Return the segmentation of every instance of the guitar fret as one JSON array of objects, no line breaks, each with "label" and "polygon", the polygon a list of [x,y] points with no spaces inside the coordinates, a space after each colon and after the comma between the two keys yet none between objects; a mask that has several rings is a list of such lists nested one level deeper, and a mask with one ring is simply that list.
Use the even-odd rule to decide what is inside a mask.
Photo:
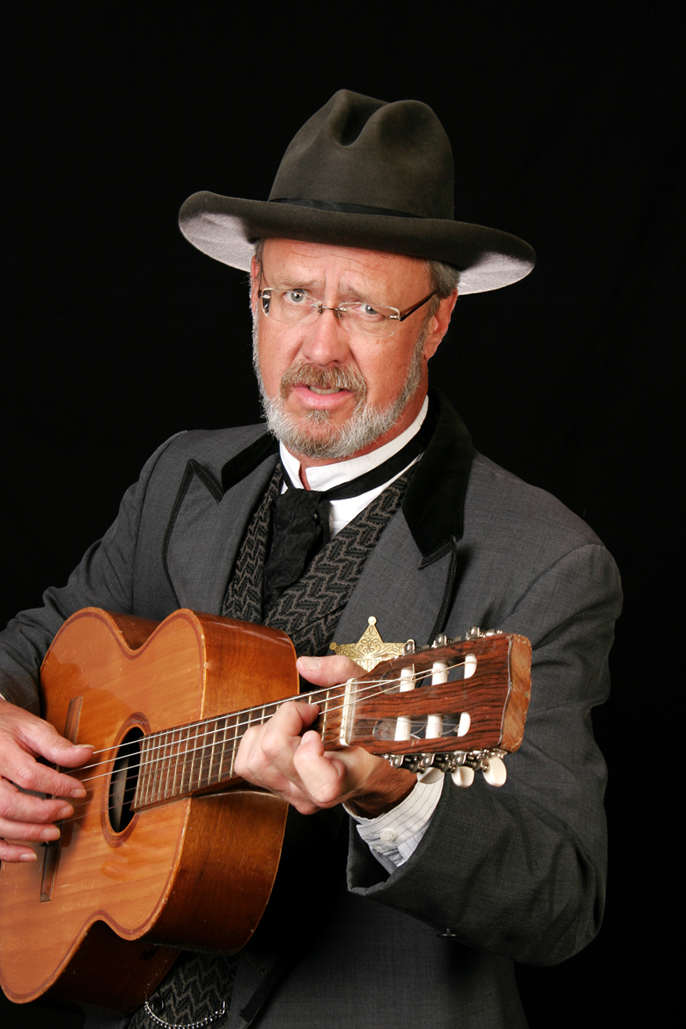
[{"label": "guitar fret", "polygon": [[138,780],[133,803],[135,808],[142,806],[147,786],[148,764],[147,766],[146,755],[149,748],[150,738],[144,738],[141,742]]},{"label": "guitar fret", "polygon": [[185,753],[182,749],[183,737],[183,729],[179,728],[172,733],[173,768],[171,796],[180,796],[183,790],[183,775],[184,769]]},{"label": "guitar fret", "polygon": [[327,690],[325,698],[320,704],[320,713],[321,723],[320,734],[323,740],[325,737],[329,711],[330,690]]},{"label": "guitar fret", "polygon": [[188,741],[191,745],[190,750],[190,766],[188,778],[188,790],[197,789],[199,784],[199,776],[202,765],[202,752],[199,753],[198,740],[198,727],[196,724],[195,729],[195,735],[192,737],[189,729]]},{"label": "guitar fret", "polygon": [[214,723],[214,727],[211,734],[211,744],[209,748],[208,761],[208,769],[205,778],[204,785],[209,785],[218,781],[214,770],[217,757],[217,735],[219,731],[220,722],[224,720],[217,718]]},{"label": "guitar fret", "polygon": [[152,745],[149,749],[147,764],[146,787],[144,797],[145,803],[150,803],[154,796],[155,776],[155,762],[156,748]]},{"label": "guitar fret", "polygon": [[[190,777],[192,770],[193,756],[192,747],[189,746],[190,742],[190,732],[187,726],[183,738],[185,744],[183,756],[183,760],[181,784],[181,793],[184,794],[190,790]],[[189,771],[188,765],[190,755],[191,766]]]},{"label": "guitar fret", "polygon": [[[227,717],[227,730],[232,728],[231,744],[231,756],[229,768],[229,778],[233,777],[235,760],[237,753],[239,741],[239,726],[241,723],[241,717],[242,713],[237,713]],[[241,739],[243,734],[241,733]]]},{"label": "guitar fret", "polygon": [[[204,735],[205,741],[202,750],[200,785],[207,786],[216,781],[214,778],[214,766],[216,747],[216,738],[218,729],[219,719],[214,719],[210,722],[206,723],[208,727]],[[213,728],[209,728],[210,724]]]},{"label": "guitar fret", "polygon": [[159,750],[157,738],[154,735],[146,741],[146,754],[144,784],[144,788],[142,797],[144,805],[154,801],[155,792],[158,787],[159,781]]},{"label": "guitar fret", "polygon": [[156,742],[153,737],[153,741],[149,749],[147,762],[146,787],[144,795],[144,803],[151,803],[154,799],[155,793],[156,777],[155,773],[156,769],[156,759],[157,751]]},{"label": "guitar fret", "polygon": [[179,729],[178,733],[177,748],[175,764],[175,775],[173,796],[183,795],[186,763],[186,749],[183,745],[184,741],[184,729]]},{"label": "guitar fret", "polygon": [[225,778],[230,778],[232,765],[232,761],[229,762],[229,773],[227,774],[224,769],[224,765],[227,755],[227,751],[230,745],[229,736],[230,720],[229,716],[225,716],[223,720],[222,740],[220,760],[218,774],[218,781],[224,781]]},{"label": "guitar fret", "polygon": [[164,787],[161,786],[161,776],[160,779],[160,786],[161,794],[166,800],[170,795],[170,784],[169,782],[171,770],[172,742],[173,732],[168,731],[163,734],[159,734],[160,738],[164,735],[164,744],[157,749],[161,754],[163,765],[165,769],[164,783]]},{"label": "guitar fret", "polygon": [[[217,772],[218,781],[222,782],[231,776],[225,769],[225,764],[227,761],[227,753],[230,745],[229,740],[229,716],[224,716],[222,723],[222,730],[221,743],[219,751],[219,762]],[[228,763],[230,769],[230,760]]]},{"label": "guitar fret", "polygon": [[148,804],[154,801],[155,791],[155,787],[157,783],[156,769],[158,752],[155,738],[152,737],[148,752],[146,764],[146,780],[143,798],[144,803]]},{"label": "guitar fret", "polygon": [[201,748],[200,759],[200,765],[198,775],[198,789],[211,784],[212,763],[214,747],[214,740],[216,732],[216,719],[211,723],[207,723],[208,727],[212,723],[213,729],[206,729],[203,735],[203,744]]},{"label": "guitar fret", "polygon": [[[192,769],[193,753],[191,738],[191,727],[186,726],[182,731],[181,736],[181,742],[183,746],[183,758],[181,771],[180,794],[185,794],[189,791],[190,779],[190,773]],[[189,768],[189,758],[191,767]]]},{"label": "guitar fret", "polygon": [[[193,759],[193,751],[191,739],[191,728],[185,727],[182,739],[184,745],[181,786],[181,793],[186,794],[190,789],[190,776],[192,771]],[[190,770],[189,767],[189,757],[190,759]]]},{"label": "guitar fret", "polygon": [[172,733],[171,740],[172,762],[172,777],[171,788],[167,796],[178,796],[180,793],[180,788],[182,772],[179,768],[179,761],[181,754],[180,750],[181,736],[181,730],[176,729]]}]

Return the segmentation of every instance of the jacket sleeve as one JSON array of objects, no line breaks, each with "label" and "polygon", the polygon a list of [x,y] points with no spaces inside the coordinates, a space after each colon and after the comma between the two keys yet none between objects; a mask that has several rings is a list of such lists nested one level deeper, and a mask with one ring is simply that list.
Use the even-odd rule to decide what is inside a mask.
[{"label": "jacket sleeve", "polygon": [[603,805],[607,769],[593,738],[591,708],[605,700],[608,689],[607,658],[621,601],[619,578],[614,561],[600,544],[576,548],[538,576],[523,596],[519,597],[497,628],[527,635],[533,644],[532,695],[522,748],[507,758],[508,781],[501,789],[491,788],[478,773],[471,789],[457,788],[447,776],[441,800],[423,840],[410,860],[389,877],[353,831],[348,871],[349,888],[429,923],[437,932],[475,948],[491,951],[526,963],[551,964],[566,959],[587,944],[599,929],[604,906],[606,865],[606,827]]},{"label": "jacket sleeve", "polygon": [[124,494],[116,520],[101,539],[90,547],[64,587],[47,589],[43,596],[43,607],[22,611],[0,636],[0,692],[6,700],[39,714],[38,677],[42,661],[54,636],[66,619],[81,608],[95,606],[121,613],[134,613],[134,576],[140,519],[149,485],[161,456],[176,437],[172,437],[154,453],[143,468],[140,479]]}]

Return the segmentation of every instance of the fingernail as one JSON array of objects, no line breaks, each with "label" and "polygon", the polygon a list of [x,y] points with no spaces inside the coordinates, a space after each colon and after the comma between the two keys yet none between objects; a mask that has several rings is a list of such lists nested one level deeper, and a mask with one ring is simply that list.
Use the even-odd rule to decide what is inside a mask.
[{"label": "fingernail", "polygon": [[84,787],[79,787],[73,789],[68,795],[73,798],[82,799],[86,797],[86,791]]},{"label": "fingernail", "polygon": [[58,828],[51,826],[41,831],[39,839],[43,842],[48,842],[53,841],[59,838],[60,834]]},{"label": "fingernail", "polygon": [[63,819],[71,817],[73,813],[73,809],[71,805],[67,805],[65,804],[59,811],[57,815],[57,819]]},{"label": "fingernail", "polygon": [[300,665],[307,670],[317,670],[320,666],[320,659],[316,657],[301,657],[299,660]]},{"label": "fingernail", "polygon": [[19,858],[19,862],[31,862],[37,860],[37,856],[35,852],[31,851],[30,853],[22,853]]}]

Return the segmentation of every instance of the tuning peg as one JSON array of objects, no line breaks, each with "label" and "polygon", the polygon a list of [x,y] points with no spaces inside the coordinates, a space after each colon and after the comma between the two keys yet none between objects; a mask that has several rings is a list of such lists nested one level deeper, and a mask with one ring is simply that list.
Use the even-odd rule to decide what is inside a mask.
[{"label": "tuning peg", "polygon": [[432,767],[424,771],[417,774],[417,781],[429,784],[437,781],[443,777],[443,771],[437,767]]},{"label": "tuning peg", "polygon": [[482,770],[485,779],[491,786],[500,787],[506,782],[507,776],[507,769],[502,759],[496,756],[492,756],[488,758],[487,766]]},{"label": "tuning peg", "polygon": [[462,765],[454,769],[451,773],[452,779],[456,786],[461,787],[467,787],[471,786],[474,780],[474,769],[466,765]]}]

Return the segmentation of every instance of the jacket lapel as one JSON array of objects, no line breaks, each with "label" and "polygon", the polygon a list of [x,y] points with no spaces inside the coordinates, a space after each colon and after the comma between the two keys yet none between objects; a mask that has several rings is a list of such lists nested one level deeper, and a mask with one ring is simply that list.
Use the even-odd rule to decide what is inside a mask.
[{"label": "jacket lapel", "polygon": [[165,560],[167,575],[180,606],[213,613],[219,612],[247,521],[265,489],[276,464],[276,454],[272,453],[254,468],[240,481],[232,485],[224,492],[217,482],[196,462],[188,463],[167,528],[165,551]]}]

